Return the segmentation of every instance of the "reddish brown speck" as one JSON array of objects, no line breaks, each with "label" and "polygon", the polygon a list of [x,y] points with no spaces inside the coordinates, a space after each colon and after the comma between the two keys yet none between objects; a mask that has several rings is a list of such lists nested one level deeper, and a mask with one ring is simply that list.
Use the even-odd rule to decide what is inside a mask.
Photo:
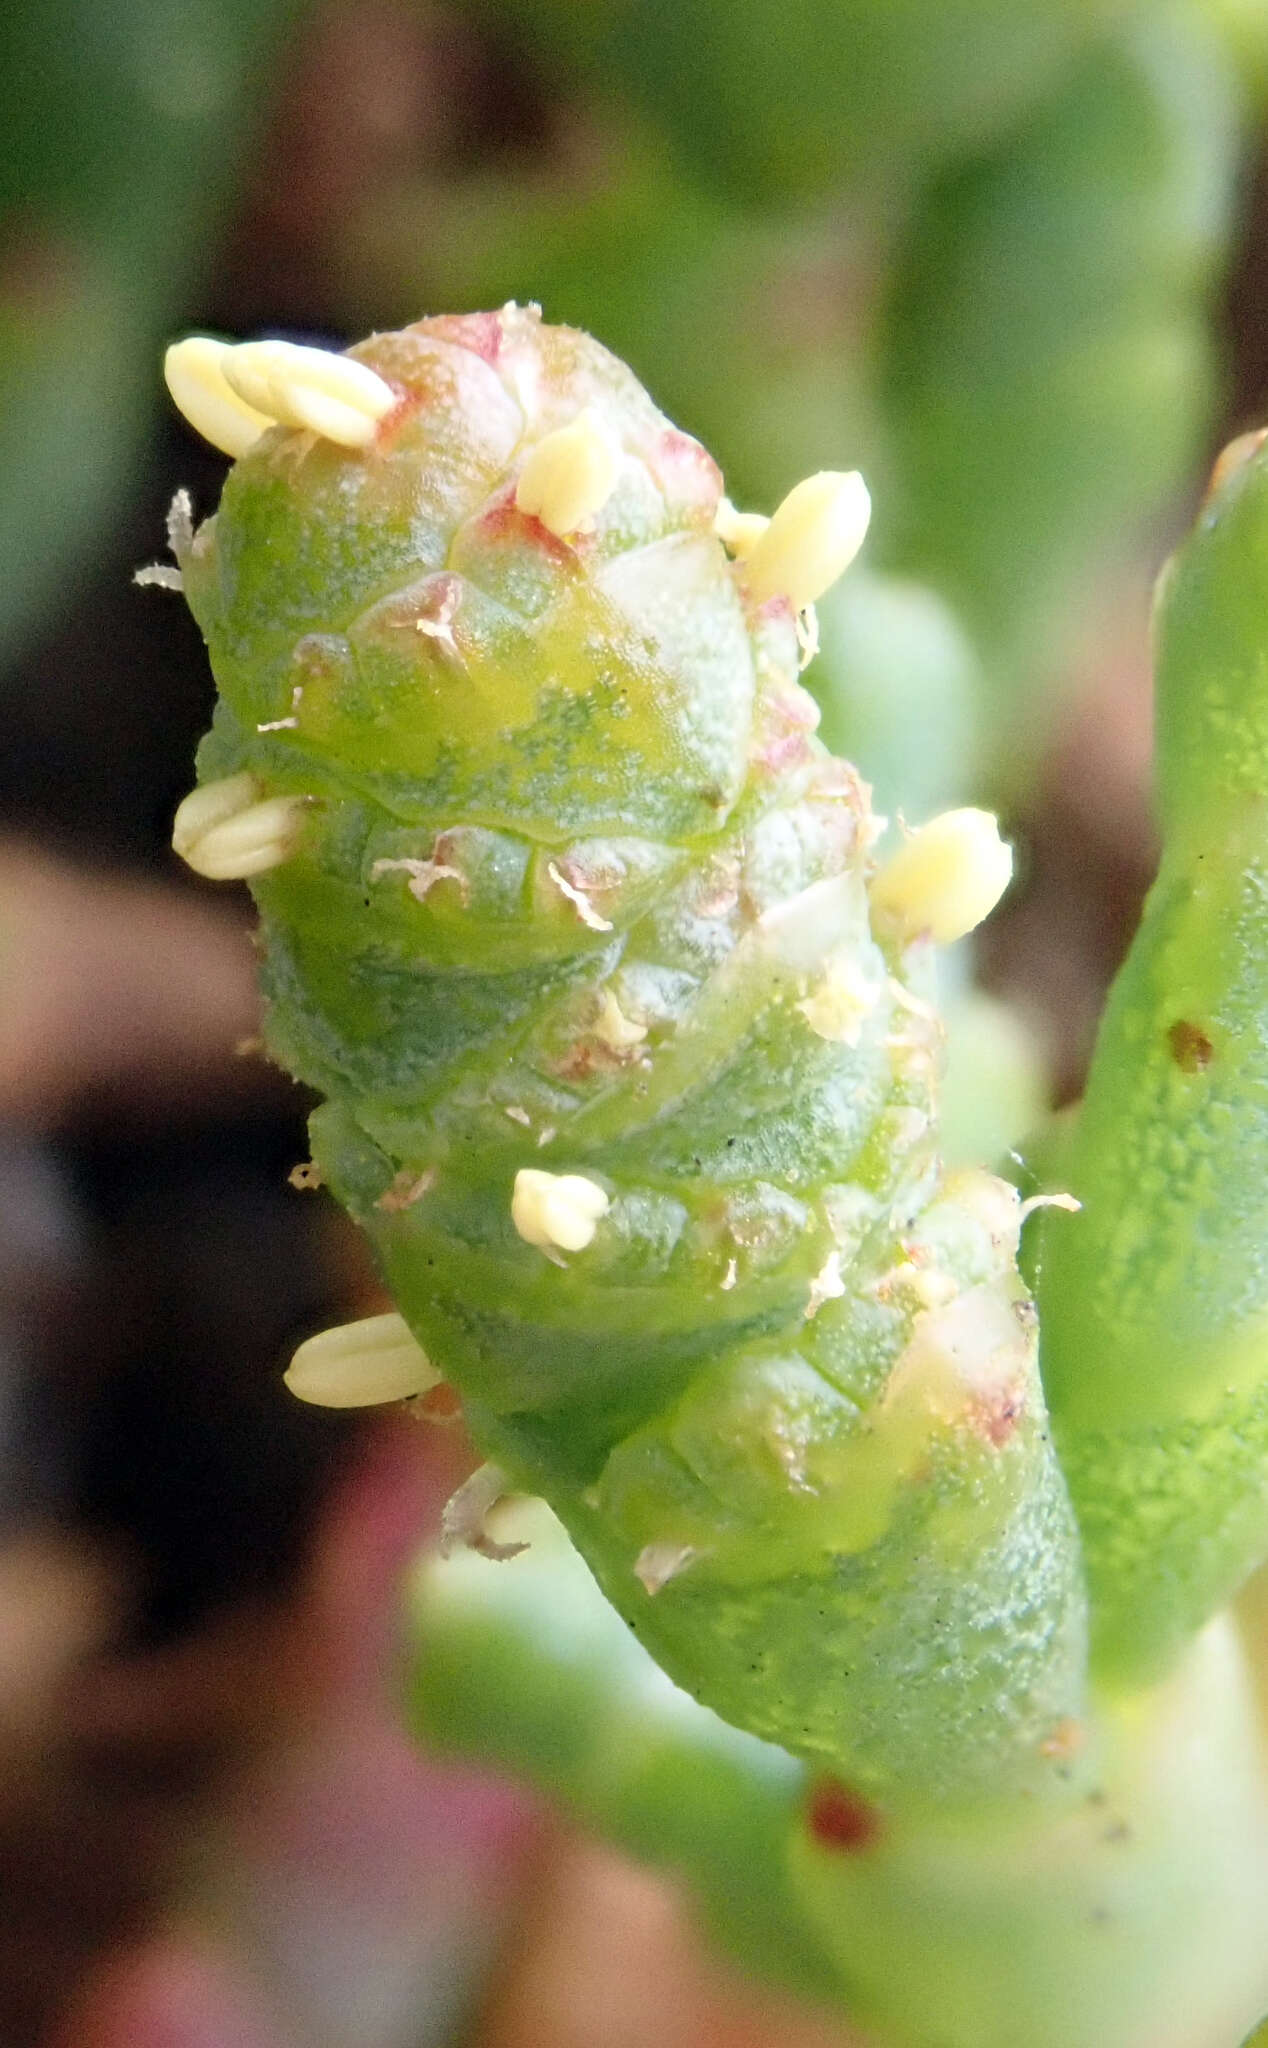
[{"label": "reddish brown speck", "polygon": [[1168,1028],[1167,1038],[1172,1057],[1181,1070],[1187,1073],[1201,1072],[1207,1068],[1215,1050],[1210,1039],[1199,1026],[1187,1020],[1179,1019]]},{"label": "reddish brown speck", "polygon": [[824,1778],[818,1782],[811,1792],[807,1816],[809,1831],[819,1845],[828,1850],[849,1853],[860,1853],[874,1846],[879,1839],[881,1828],[880,1816],[876,1808],[836,1779]]},{"label": "reddish brown speck", "polygon": [[1067,1716],[1057,1722],[1050,1733],[1039,1745],[1040,1754],[1046,1759],[1060,1763],[1068,1763],[1083,1748],[1086,1738],[1086,1730],[1082,1722]]},{"label": "reddish brown speck", "polygon": [[416,1398],[411,1404],[412,1412],[421,1419],[437,1425],[450,1425],[460,1420],[462,1415],[462,1402],[458,1391],[450,1384],[442,1382]]},{"label": "reddish brown speck", "polygon": [[992,1400],[979,1399],[971,1404],[968,1413],[970,1425],[976,1433],[998,1450],[1011,1438],[1025,1410],[1025,1395],[1022,1389],[1003,1390]]}]

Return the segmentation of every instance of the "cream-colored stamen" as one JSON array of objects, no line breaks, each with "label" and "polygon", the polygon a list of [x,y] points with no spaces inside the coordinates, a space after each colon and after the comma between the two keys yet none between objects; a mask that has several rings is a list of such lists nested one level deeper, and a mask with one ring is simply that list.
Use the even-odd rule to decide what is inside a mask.
[{"label": "cream-colored stamen", "polygon": [[168,347],[164,362],[165,381],[172,399],[190,425],[212,445],[235,459],[245,454],[274,422],[272,418],[244,401],[227,383],[223,367],[232,345],[206,336],[194,336]]},{"label": "cream-colored stamen", "polygon": [[747,558],[770,525],[770,518],[765,515],[738,510],[729,498],[724,496],[719,501],[714,520],[714,530],[732,556],[740,561]]},{"label": "cream-colored stamen", "polygon": [[548,530],[561,538],[572,534],[599,511],[612,492],[619,474],[622,450],[594,407],[587,407],[568,424],[547,434],[530,449],[520,473],[514,498],[518,511],[537,517]]},{"label": "cream-colored stamen", "polygon": [[215,446],[235,458],[245,454],[274,423],[313,432],[340,445],[359,448],[372,439],[379,420],[397,403],[390,385],[369,366],[337,352],[276,340],[233,345],[207,336],[193,336],[167,349],[164,372],[171,396],[191,425]]},{"label": "cream-colored stamen", "polygon": [[390,385],[369,366],[341,353],[278,340],[243,343],[226,352],[220,367],[230,388],[249,406],[286,427],[309,430],[342,446],[362,447],[373,438],[378,422],[398,402]]},{"label": "cream-colored stamen", "polygon": [[1001,837],[995,817],[982,809],[966,808],[943,813],[912,833],[871,882],[872,907],[895,919],[908,937],[926,934],[939,943],[949,943],[967,934],[985,919],[1005,892],[1012,875],[1012,849]]},{"label": "cream-colored stamen", "polygon": [[619,1054],[630,1051],[647,1037],[648,1026],[625,1015],[612,989],[606,987],[601,993],[598,1013],[592,1028],[595,1036],[613,1052]]},{"label": "cream-colored stamen", "polygon": [[759,603],[782,594],[798,613],[824,595],[854,559],[867,532],[871,509],[869,493],[860,473],[822,471],[802,481],[785,497],[746,559],[745,580],[751,598]]},{"label": "cream-colored stamen", "polygon": [[179,807],[173,824],[173,849],[196,872],[212,880],[243,880],[284,863],[295,849],[310,798],[301,794],[259,799],[259,785],[250,773],[245,772],[204,785],[192,792]]},{"label": "cream-colored stamen", "polygon": [[609,1211],[610,1199],[604,1189],[584,1175],[570,1174],[558,1175],[539,1169],[522,1169],[516,1174],[511,1207],[512,1220],[519,1235],[529,1244],[548,1253],[558,1250],[574,1252],[584,1250],[593,1240],[599,1220]]},{"label": "cream-colored stamen", "polygon": [[399,1314],[388,1313],[329,1329],[300,1345],[283,1377],[290,1392],[306,1403],[335,1408],[377,1405],[413,1397],[441,1383],[442,1376],[430,1362]]}]

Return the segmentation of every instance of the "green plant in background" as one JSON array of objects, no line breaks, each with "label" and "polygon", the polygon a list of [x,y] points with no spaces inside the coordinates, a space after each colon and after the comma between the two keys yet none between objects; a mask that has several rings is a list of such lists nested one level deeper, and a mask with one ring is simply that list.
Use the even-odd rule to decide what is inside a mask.
[{"label": "green plant in background", "polygon": [[[860,462],[877,490],[870,573],[891,578],[889,613],[950,602],[975,649],[974,717],[956,724],[964,665],[915,664],[929,715],[911,721],[905,692],[881,741],[916,777],[937,776],[951,796],[1024,784],[1049,726],[1056,682],[1115,577],[1152,538],[1197,454],[1217,377],[1208,312],[1231,212],[1239,93],[1225,21],[1199,0],[1128,6],[1057,0],[1023,8],[980,0],[939,8],[874,0],[731,8],[722,27],[711,5],[569,7],[490,0],[480,11],[521,42],[565,133],[582,132],[552,160],[498,163],[402,183],[349,223],[340,251],[349,326],[394,309],[526,299],[599,335],[625,356],[670,412],[715,451],[738,494],[769,503],[815,466]],[[859,670],[827,627],[848,586],[825,605],[825,653],[811,684],[839,725],[852,718]]]},{"label": "green plant in background", "polygon": [[0,22],[0,501],[0,551],[7,567],[0,607],[0,659],[9,660],[63,602],[67,578],[118,503],[119,485],[142,451],[153,408],[141,365],[188,300],[206,242],[234,180],[238,150],[249,135],[282,29],[295,10],[281,0],[161,0],[159,4],[98,7],[89,0],[56,0],[56,4],[7,6]]},{"label": "green plant in background", "polygon": [[[910,2043],[1233,2047],[1268,2005],[1268,1790],[1234,1594],[1265,1551],[1258,1318],[1260,460],[1229,473],[1167,582],[1159,614],[1164,865],[1146,923],[1110,1006],[1085,1111],[1051,1186],[1085,1205],[1029,1226],[1020,1279],[1021,1196],[988,1172],[1043,1100],[1033,1049],[948,953],[934,989],[928,940],[967,930],[1002,880],[1000,842],[973,806],[1025,788],[1073,650],[1191,472],[1218,381],[1209,306],[1228,234],[1241,108],[1265,76],[1264,11],[1241,0],[1086,0],[739,4],[475,0],[462,13],[536,72],[552,146],[407,177],[329,229],[331,286],[350,330],[418,306],[534,299],[618,348],[674,417],[716,451],[737,501],[774,507],[804,473],[863,466],[877,500],[866,560],[825,589],[860,529],[858,491],[827,485],[764,540],[716,507],[717,472],[609,356],[518,316],[434,323],[341,358],[187,347],[173,373],[189,414],[240,462],[214,522],[175,508],[172,537],[223,695],[177,839],[203,873],[253,876],[266,925],[273,1050],[324,1092],[313,1155],[374,1241],[403,1313],[306,1347],[291,1377],[310,1399],[395,1399],[452,1376],[490,1465],[450,1512],[455,1553],[421,1572],[412,1709],[431,1738],[528,1774],[605,1835],[684,1876],[717,1933],[747,1961]],[[5,18],[8,211],[37,257],[0,267],[0,521],[7,567],[0,645],[31,638],[142,442],[145,352],[180,313],[288,12],[67,8],[64,34],[24,0]],[[954,820],[911,848],[880,845],[867,787],[832,756],[856,762],[881,814]],[[819,592],[819,657],[804,671],[793,614]],[[500,1487],[540,1493],[558,1513],[495,1504]]]},{"label": "green plant in background", "polygon": [[[968,931],[1003,889],[1011,863],[988,813],[959,808],[879,851],[880,828],[857,770],[831,755],[799,678],[816,603],[857,551],[869,502],[857,474],[817,474],[768,518],[736,511],[704,449],[669,424],[622,364],[532,309],[426,320],[334,355],[194,340],[169,353],[169,384],[191,421],[238,458],[216,514],[195,528],[179,503],[171,523],[184,592],[206,637],[221,697],[174,844],[200,872],[250,880],[262,916],[270,1049],[327,1098],[310,1123],[314,1168],[369,1234],[400,1312],[315,1338],[288,1378],[300,1396],[337,1405],[425,1396],[443,1378],[486,1459],[446,1515],[450,1549],[422,1575],[413,1699],[420,1726],[546,1784],[592,1824],[688,1877],[720,1934],[750,1962],[921,2048],[1234,2048],[1268,2006],[1268,1760],[1230,1599],[1268,1551],[1260,1451],[1260,836],[1266,459],[1243,447],[1167,576],[1160,615],[1163,875],[1108,1016],[1034,1304],[1016,1264],[1025,1203],[1015,1186],[941,1158],[934,948]],[[540,1496],[558,1520],[498,1511],[506,1494]]]}]

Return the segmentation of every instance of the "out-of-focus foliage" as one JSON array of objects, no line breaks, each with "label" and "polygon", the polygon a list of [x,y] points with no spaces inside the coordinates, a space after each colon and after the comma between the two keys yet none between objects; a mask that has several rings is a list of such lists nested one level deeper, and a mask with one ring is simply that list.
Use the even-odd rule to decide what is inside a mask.
[{"label": "out-of-focus foliage", "polygon": [[830,194],[846,180],[900,181],[989,141],[1017,111],[1054,79],[1096,28],[1124,8],[1120,0],[955,0],[932,6],[920,0],[753,0],[720,11],[711,0],[606,0],[590,7],[563,0],[530,7],[503,0],[501,12],[558,62],[630,97],[662,122],[675,151],[732,203]]},{"label": "out-of-focus foliage", "polygon": [[901,663],[837,630],[810,676],[842,741],[855,728],[865,769],[883,779],[901,757],[913,815],[936,786],[945,797],[1023,780],[1047,726],[1040,707],[1117,574],[1150,537],[1193,471],[1218,385],[1210,306],[1231,219],[1241,94],[1230,52],[1245,46],[1201,0],[1156,0],[1131,8],[810,4],[729,9],[548,6],[493,0],[478,13],[519,42],[550,112],[548,145],[409,181],[346,230],[347,317],[408,318],[419,309],[536,297],[549,316],[588,327],[629,359],[662,403],[721,455],[733,496],[765,508],[808,469],[859,463],[875,487],[874,561],[905,579],[886,605],[895,638],[921,643],[934,593],[954,607],[972,641],[956,739],[949,745],[943,712],[912,725],[910,688],[888,689]]},{"label": "out-of-focus foliage", "polygon": [[889,551],[937,581],[956,600],[987,651],[999,709],[1009,716],[1009,692],[1028,673],[1042,677],[1089,585],[1183,480],[1209,411],[1216,374],[1208,315],[1209,289],[1224,243],[1233,165],[1231,83],[1221,51],[1200,16],[1167,8],[1086,54],[1064,85],[1000,148],[939,180],[927,194],[897,274],[883,368],[903,499]]},{"label": "out-of-focus foliage", "polygon": [[293,7],[286,0],[129,0],[103,7],[89,0],[19,1],[0,14],[0,559],[0,655],[8,654],[56,603],[79,556],[105,521],[154,410],[154,353],[165,330],[199,293],[241,157],[249,113],[266,89],[277,31]]}]

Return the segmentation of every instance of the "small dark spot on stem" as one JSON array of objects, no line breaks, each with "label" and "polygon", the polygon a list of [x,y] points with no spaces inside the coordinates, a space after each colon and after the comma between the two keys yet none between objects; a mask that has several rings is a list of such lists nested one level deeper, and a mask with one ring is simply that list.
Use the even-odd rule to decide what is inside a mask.
[{"label": "small dark spot on stem", "polygon": [[1210,1063],[1214,1050],[1211,1040],[1199,1026],[1187,1020],[1178,1019],[1168,1028],[1167,1038],[1172,1057],[1181,1070],[1188,1073],[1204,1071]]}]

